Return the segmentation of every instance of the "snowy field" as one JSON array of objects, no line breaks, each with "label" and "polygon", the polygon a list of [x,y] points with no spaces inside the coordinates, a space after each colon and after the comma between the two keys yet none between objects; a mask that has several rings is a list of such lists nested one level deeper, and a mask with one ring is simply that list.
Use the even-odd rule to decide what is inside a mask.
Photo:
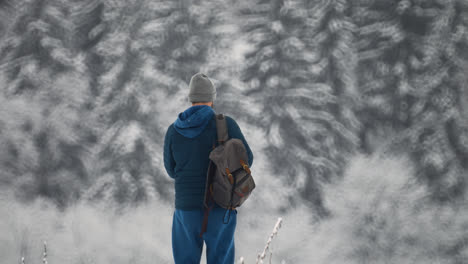
[{"label": "snowy field", "polygon": [[[415,181],[404,158],[384,158],[359,156],[354,159],[346,173],[346,181],[328,189],[326,203],[331,208],[332,216],[325,221],[317,223],[310,212],[302,206],[283,215],[274,213],[275,209],[266,202],[270,197],[261,190],[239,211],[236,235],[236,260],[243,256],[246,263],[255,263],[257,254],[261,253],[278,217],[283,217],[283,223],[271,245],[272,263],[348,263],[455,263],[468,259],[468,252],[460,250],[467,241],[462,238],[467,236],[468,207],[466,203],[450,207],[435,206],[427,201],[428,191]],[[0,222],[2,237],[1,255],[4,263],[18,263],[22,251],[27,263],[41,263],[43,248],[43,240],[47,240],[48,263],[172,263],[171,239],[172,207],[157,201],[123,210],[118,213],[105,204],[90,204],[78,203],[61,212],[45,199],[37,199],[34,203],[27,205],[12,201],[6,197],[2,197],[0,209],[4,216]],[[272,186],[268,190],[280,190],[279,186]],[[206,263],[204,251],[201,263]]]}]

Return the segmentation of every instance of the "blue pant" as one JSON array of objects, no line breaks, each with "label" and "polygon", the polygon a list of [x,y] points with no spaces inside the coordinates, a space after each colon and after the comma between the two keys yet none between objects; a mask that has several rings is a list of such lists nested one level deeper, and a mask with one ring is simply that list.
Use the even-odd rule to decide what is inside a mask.
[{"label": "blue pant", "polygon": [[[236,226],[237,210],[232,210],[229,218],[229,211],[225,217],[226,209],[214,207],[209,213],[207,229],[202,238],[200,235],[204,214],[204,210],[182,210],[176,209],[173,215],[172,236],[173,257],[176,264],[200,264],[204,240],[207,247],[206,252],[207,264],[233,264],[235,260],[234,234]],[[224,221],[228,224],[222,222],[225,215]]]}]

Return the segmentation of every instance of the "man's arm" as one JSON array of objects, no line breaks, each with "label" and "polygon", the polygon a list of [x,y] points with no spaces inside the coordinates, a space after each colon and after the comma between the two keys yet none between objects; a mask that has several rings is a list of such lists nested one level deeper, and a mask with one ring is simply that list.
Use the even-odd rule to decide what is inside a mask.
[{"label": "man's arm", "polygon": [[236,122],[235,120],[228,116],[225,116],[227,123],[228,129],[228,133],[230,138],[236,138],[241,139],[244,144],[245,147],[248,155],[248,161],[249,167],[251,167],[253,162],[253,154],[249,146],[242,133],[240,128]]},{"label": "man's arm", "polygon": [[164,145],[164,155],[163,153],[164,159],[164,165],[166,170],[168,174],[171,178],[175,178],[175,174],[174,170],[175,166],[175,161],[173,157],[171,148],[171,144],[172,124],[168,129],[165,136]]}]

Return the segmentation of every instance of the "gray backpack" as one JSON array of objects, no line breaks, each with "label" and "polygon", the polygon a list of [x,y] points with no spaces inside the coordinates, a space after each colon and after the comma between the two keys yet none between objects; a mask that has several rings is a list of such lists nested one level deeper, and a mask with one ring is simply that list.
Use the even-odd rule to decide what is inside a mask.
[{"label": "gray backpack", "polygon": [[223,208],[228,209],[229,213],[244,203],[250,195],[255,185],[248,163],[248,157],[247,152],[242,140],[235,138],[229,139],[228,131],[226,121],[223,113],[215,115],[218,140],[218,146],[213,148],[209,156],[210,161],[207,173],[204,201],[205,213],[205,218],[203,222],[202,231],[200,236],[206,231],[207,219],[209,212],[213,205],[212,202],[214,202]]}]

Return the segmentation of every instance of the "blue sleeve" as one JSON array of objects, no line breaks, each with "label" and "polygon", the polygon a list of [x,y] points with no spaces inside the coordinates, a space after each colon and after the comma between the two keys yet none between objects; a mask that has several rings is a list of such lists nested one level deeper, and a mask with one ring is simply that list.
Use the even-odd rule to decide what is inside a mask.
[{"label": "blue sleeve", "polygon": [[164,165],[166,170],[168,174],[171,178],[175,178],[175,174],[174,170],[175,166],[175,161],[173,157],[171,146],[171,144],[172,124],[168,129],[165,136],[164,145],[164,155],[163,153],[164,159]]},{"label": "blue sleeve", "polygon": [[225,116],[227,123],[228,129],[228,133],[230,138],[236,138],[241,139],[245,146],[248,156],[248,161],[249,167],[251,167],[253,163],[253,154],[249,146],[242,133],[240,128],[236,122],[235,120],[228,116]]}]

